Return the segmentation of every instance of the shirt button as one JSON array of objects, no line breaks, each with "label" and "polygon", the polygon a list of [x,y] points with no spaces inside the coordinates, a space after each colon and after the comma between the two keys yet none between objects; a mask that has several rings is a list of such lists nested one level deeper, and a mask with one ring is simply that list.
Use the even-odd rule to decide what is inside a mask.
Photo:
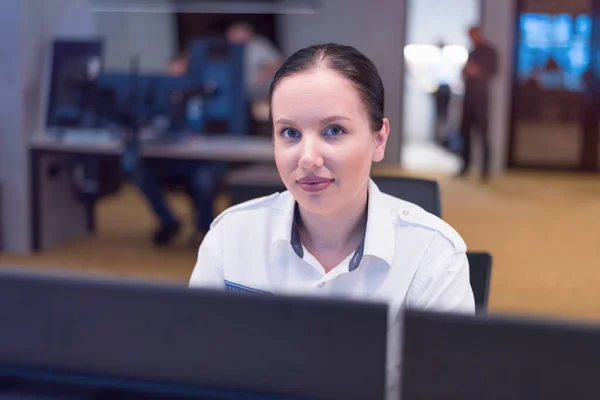
[{"label": "shirt button", "polygon": [[323,282],[321,283],[319,283],[318,286],[319,288],[323,288],[325,285],[325,283]]},{"label": "shirt button", "polygon": [[407,210],[405,210],[401,213],[405,216],[409,216],[410,214],[411,213]]}]

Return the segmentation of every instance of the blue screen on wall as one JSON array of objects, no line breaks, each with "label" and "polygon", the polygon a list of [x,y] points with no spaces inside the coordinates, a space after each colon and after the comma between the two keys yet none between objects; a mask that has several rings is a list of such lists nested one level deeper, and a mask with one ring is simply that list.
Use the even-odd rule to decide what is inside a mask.
[{"label": "blue screen on wall", "polygon": [[588,70],[590,60],[591,17],[585,14],[575,15],[562,14],[556,15],[529,13],[521,14],[519,23],[520,39],[518,51],[517,72],[520,81],[535,79],[541,88],[574,91],[581,91],[584,87],[584,73]]}]

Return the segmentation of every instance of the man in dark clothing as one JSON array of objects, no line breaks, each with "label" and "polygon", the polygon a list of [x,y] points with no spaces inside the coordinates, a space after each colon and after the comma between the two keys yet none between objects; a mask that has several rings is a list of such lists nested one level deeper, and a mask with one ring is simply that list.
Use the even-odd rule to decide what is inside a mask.
[{"label": "man in dark clothing", "polygon": [[465,81],[465,92],[463,104],[463,112],[461,126],[461,132],[463,140],[462,156],[463,160],[463,166],[459,176],[465,176],[468,172],[471,159],[471,132],[475,127],[479,133],[483,149],[482,180],[486,180],[489,176],[491,165],[490,150],[488,130],[488,109],[490,80],[497,73],[497,52],[485,40],[480,27],[476,26],[469,29],[469,35],[473,44],[473,49],[463,70],[463,74]]}]

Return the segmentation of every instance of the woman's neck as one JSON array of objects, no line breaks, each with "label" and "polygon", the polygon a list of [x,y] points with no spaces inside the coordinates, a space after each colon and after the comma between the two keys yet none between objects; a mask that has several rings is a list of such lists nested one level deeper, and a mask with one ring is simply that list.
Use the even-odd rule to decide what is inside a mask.
[{"label": "woman's neck", "polygon": [[335,214],[326,215],[314,214],[300,208],[300,220],[299,229],[301,241],[310,253],[319,261],[326,271],[330,270],[342,261],[359,246],[365,232],[367,216],[367,192],[365,191],[341,210]]}]

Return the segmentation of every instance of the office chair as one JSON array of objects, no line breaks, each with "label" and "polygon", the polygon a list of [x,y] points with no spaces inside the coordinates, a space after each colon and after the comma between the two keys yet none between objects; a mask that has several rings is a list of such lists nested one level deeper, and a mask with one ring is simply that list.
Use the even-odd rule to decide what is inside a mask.
[{"label": "office chair", "polygon": [[435,215],[441,218],[441,198],[439,186],[436,181],[414,178],[402,177],[374,176],[372,178],[382,192],[409,202],[414,203],[430,213]]},{"label": "office chair", "polygon": [[470,281],[474,296],[476,309],[476,313],[483,313],[487,312],[489,293],[492,269],[492,258],[491,254],[484,252],[467,252],[467,258],[469,263]]},{"label": "office chair", "polygon": [[254,199],[271,195],[277,192],[282,192],[287,190],[284,185],[279,186],[275,186],[267,184],[256,184],[252,185],[239,185],[229,186],[228,190],[230,197],[232,206],[238,204]]},{"label": "office chair", "polygon": [[[384,177],[378,176],[372,178],[379,188],[383,192],[413,203],[423,208],[427,211],[441,218],[441,203],[439,185],[435,181],[403,177]],[[236,176],[228,182],[228,189],[231,199],[231,205],[235,205],[250,200],[286,190],[278,175],[276,170],[271,171],[267,168],[259,168],[258,175],[251,169],[245,171],[241,174],[235,174]]]}]

